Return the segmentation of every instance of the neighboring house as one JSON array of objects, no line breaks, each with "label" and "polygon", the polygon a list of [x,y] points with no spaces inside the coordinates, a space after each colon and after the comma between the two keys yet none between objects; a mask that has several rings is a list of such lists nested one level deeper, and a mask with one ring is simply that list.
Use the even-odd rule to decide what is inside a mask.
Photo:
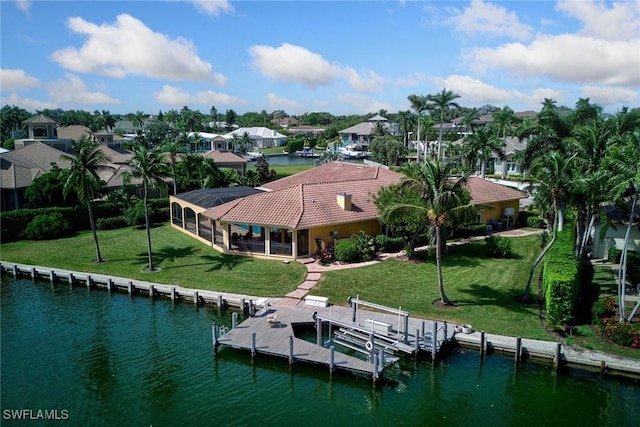
[{"label": "neighboring house", "polygon": [[199,142],[190,142],[187,148],[187,152],[202,152],[214,150],[223,151],[227,151],[229,143],[231,139],[219,134],[204,132],[190,132],[186,135],[189,137],[197,138]]},{"label": "neighboring house", "polygon": [[306,134],[314,136],[317,136],[321,134],[325,131],[325,128],[319,128],[314,126],[308,125],[301,125],[299,126],[291,127],[287,130],[289,134]]},{"label": "neighboring house", "polygon": [[[624,246],[625,235],[629,219],[629,214],[622,211],[611,206],[605,206],[607,217],[611,223],[607,228],[603,239],[600,238],[601,230],[601,225],[596,221],[592,236],[593,245],[592,250],[592,257],[598,259],[607,258],[609,249],[613,247],[622,250]],[[636,252],[640,254],[640,207],[636,207],[636,215],[630,233],[630,241],[628,249]]]},{"label": "neighboring house", "polygon": [[525,140],[520,141],[517,137],[508,137],[504,140],[505,144],[504,149],[505,159],[500,159],[493,151],[487,165],[493,164],[494,170],[494,174],[505,175],[523,174],[522,159],[518,159],[518,154],[523,153],[527,146],[527,141]]},{"label": "neighboring house", "polygon": [[122,120],[116,122],[114,128],[116,132],[127,135],[134,136],[136,135],[137,131],[145,129],[145,128],[154,121],[150,119],[143,119],[143,126],[134,126],[133,122],[128,120]]},{"label": "neighboring house", "polygon": [[472,196],[471,203],[477,205],[486,205],[491,208],[481,208],[477,210],[476,223],[491,226],[488,230],[497,229],[510,228],[517,224],[520,204],[520,199],[528,198],[528,194],[478,177],[468,177],[466,186]]},{"label": "neighboring house", "polygon": [[275,118],[271,120],[271,124],[272,123],[276,124],[284,128],[287,128],[292,126],[296,126],[300,124],[299,120],[293,117],[285,117],[283,118]]},{"label": "neighboring house", "polygon": [[88,127],[81,125],[72,125],[70,126],[58,127],[57,132],[59,138],[64,139],[68,139],[78,141],[83,137],[89,138],[92,137],[101,144],[108,145],[114,145],[119,146],[126,139],[121,136],[109,131],[103,130],[98,131],[92,134],[90,129]]},{"label": "neighboring house", "polygon": [[246,132],[252,141],[255,148],[261,148],[276,147],[286,145],[286,136],[274,130],[264,127],[241,127],[230,132],[224,135],[224,137],[230,140],[235,135],[242,137]]},{"label": "neighboring house", "polygon": [[211,150],[203,154],[204,157],[213,159],[217,167],[223,169],[234,169],[243,176],[246,174],[246,167],[248,160],[243,157],[228,151]]},{"label": "neighboring house", "polygon": [[338,132],[340,136],[343,146],[354,144],[356,144],[366,148],[373,139],[372,135],[377,123],[382,123],[384,128],[392,135],[397,135],[397,125],[393,123],[389,123],[387,118],[377,115],[372,117],[366,121],[342,130]]},{"label": "neighboring house", "polygon": [[[381,233],[382,229],[372,195],[377,193],[381,187],[400,182],[403,176],[386,168],[352,163],[330,162],[285,178],[265,184],[257,190],[265,190],[249,196],[237,198],[224,204],[199,203],[197,198],[180,194],[170,198],[173,226],[191,234],[222,252],[255,256],[294,259],[308,256],[337,239],[347,238],[361,230],[372,236]],[[494,210],[481,210],[477,220],[481,223],[514,224],[517,219],[519,198],[527,197],[524,193],[487,181],[471,179],[468,186],[473,196],[472,202],[495,206]]]},{"label": "neighboring house", "polygon": [[71,139],[60,138],[57,133],[58,123],[53,119],[42,114],[38,114],[22,122],[28,126],[29,138],[19,139],[15,140],[15,149],[21,148],[36,142],[40,142],[62,151],[69,152],[71,149]]},{"label": "neighboring house", "polygon": [[32,184],[35,179],[52,169],[54,164],[62,169],[69,167],[69,162],[61,159],[61,155],[66,154],[62,151],[39,141],[34,141],[12,151],[0,153],[1,185],[1,211],[23,208],[25,201],[24,194],[26,189]]}]

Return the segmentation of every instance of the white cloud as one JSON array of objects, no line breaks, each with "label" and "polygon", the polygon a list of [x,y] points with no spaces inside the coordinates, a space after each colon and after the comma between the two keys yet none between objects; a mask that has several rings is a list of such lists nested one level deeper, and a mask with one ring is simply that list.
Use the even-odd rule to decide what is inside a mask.
[{"label": "white cloud", "polygon": [[65,79],[60,79],[50,84],[48,92],[51,99],[55,100],[56,103],[65,104],[120,104],[120,101],[102,92],[90,92],[86,84],[77,76],[70,73],[65,73]]},{"label": "white cloud", "polygon": [[331,63],[320,55],[305,48],[287,43],[284,43],[278,47],[274,47],[262,45],[254,45],[247,50],[252,58],[252,64],[262,75],[279,81],[299,83],[308,88],[314,90],[321,86],[328,86],[343,78],[348,81],[354,89],[360,92],[369,92],[380,91],[385,80],[374,72],[370,70],[365,70],[360,73],[349,67],[344,67]]},{"label": "white cloud", "polygon": [[30,9],[32,2],[33,1],[27,0],[16,0],[16,6],[22,11],[27,14],[29,14]]},{"label": "white cloud", "polygon": [[492,86],[474,78],[468,76],[458,75],[451,75],[442,81],[438,86],[446,88],[460,95],[462,100],[466,102],[485,104],[504,103],[512,99],[513,95],[508,91]]},{"label": "white cloud", "polygon": [[348,104],[357,110],[357,113],[364,114],[373,112],[377,112],[382,109],[390,111],[394,108],[388,103],[374,100],[364,95],[355,93],[348,93],[337,96],[337,100],[341,103]]},{"label": "white cloud", "polygon": [[297,113],[301,113],[305,111],[305,109],[303,105],[296,101],[278,96],[272,93],[269,93],[266,98],[267,107],[271,110],[282,110]]},{"label": "white cloud", "polygon": [[284,43],[278,48],[262,45],[255,45],[249,48],[249,53],[252,57],[254,67],[262,74],[270,78],[287,82],[297,82],[311,89],[315,89],[320,86],[329,86],[341,73],[340,67],[330,63],[320,55],[312,52],[305,48]]},{"label": "white cloud", "polygon": [[640,35],[640,4],[638,1],[620,2],[615,2],[609,5],[601,1],[586,0],[580,1],[574,1],[561,0],[556,4],[557,9],[583,22],[584,26],[579,34],[589,37],[599,38],[609,40],[620,40],[637,39]]},{"label": "white cloud", "polygon": [[180,106],[197,104],[210,105],[235,105],[246,104],[246,101],[230,95],[209,90],[199,92],[195,94],[190,94],[175,87],[168,85],[164,85],[161,91],[154,93],[154,96],[157,101],[165,105],[172,106]]},{"label": "white cloud", "polygon": [[466,56],[471,59],[472,67],[480,71],[486,68],[505,69],[515,75],[524,77],[535,76],[544,76],[556,80],[568,82],[635,86],[640,85],[640,54],[640,40],[616,41],[610,42],[593,38],[567,34],[555,36],[551,35],[540,35],[531,44],[513,43],[505,44],[496,48],[475,48],[466,52]]},{"label": "white cloud", "polygon": [[385,82],[385,80],[374,72],[370,70],[365,70],[360,74],[351,68],[347,68],[342,72],[353,88],[359,92],[363,92],[367,93],[372,92],[379,92],[383,89],[381,87]]},{"label": "white cloud", "polygon": [[232,13],[234,10],[233,6],[226,0],[194,0],[192,2],[197,10],[201,11],[208,15],[219,16],[224,13]]},{"label": "white cloud", "polygon": [[580,88],[584,98],[590,98],[592,102],[602,106],[606,106],[620,103],[625,104],[636,104],[639,98],[638,92],[634,90],[619,88],[588,86]]},{"label": "white cloud", "polygon": [[515,12],[510,12],[505,8],[492,3],[484,2],[481,0],[472,0],[470,5],[461,10],[454,8],[451,9],[453,16],[448,19],[447,23],[454,26],[455,30],[471,37],[478,35],[505,36],[515,39],[521,40],[530,38],[532,34],[532,28],[520,22],[519,18]]},{"label": "white cloud", "polygon": [[19,96],[18,94],[13,93],[8,96],[0,98],[0,104],[5,105],[10,105],[19,107],[31,112],[34,112],[38,110],[49,109],[54,109],[59,107],[59,105],[52,102],[36,100]]},{"label": "white cloud", "polygon": [[198,57],[195,46],[189,41],[183,38],[171,40],[167,35],[154,32],[139,20],[127,14],[120,14],[113,25],[109,24],[96,25],[76,16],[67,20],[67,26],[74,32],[87,38],[81,49],[71,47],[53,52],[52,59],[63,67],[76,72],[97,74],[115,78],[123,78],[129,75],[140,75],[149,77],[179,81],[199,81],[222,85],[226,83],[226,79],[222,74],[213,72],[211,64]]},{"label": "white cloud", "polygon": [[422,73],[415,72],[405,77],[396,79],[395,82],[396,85],[404,87],[411,87],[424,82],[430,82],[434,79]]},{"label": "white cloud", "polygon": [[39,86],[39,82],[38,79],[28,74],[24,70],[18,69],[0,69],[0,82],[1,90],[6,91],[30,88]]}]

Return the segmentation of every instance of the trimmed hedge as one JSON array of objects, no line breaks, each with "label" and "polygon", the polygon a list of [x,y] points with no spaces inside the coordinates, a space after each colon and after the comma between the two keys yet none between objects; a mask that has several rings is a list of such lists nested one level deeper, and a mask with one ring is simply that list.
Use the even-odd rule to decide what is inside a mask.
[{"label": "trimmed hedge", "polygon": [[404,248],[404,240],[400,237],[389,237],[382,234],[375,235],[375,245],[377,249],[383,252],[398,252]]},{"label": "trimmed hedge", "polygon": [[486,234],[486,224],[467,224],[469,225],[464,225],[453,230],[453,238],[463,238],[473,236],[483,235]]},{"label": "trimmed hedge", "polygon": [[550,326],[557,327],[573,318],[574,306],[579,286],[579,262],[574,253],[574,238],[569,230],[563,232],[559,232],[556,241],[545,256],[543,283],[546,309],[546,321]]},{"label": "trimmed hedge", "polygon": [[64,218],[62,214],[56,212],[51,214],[45,214],[37,215],[29,224],[24,231],[26,237],[31,240],[45,240],[54,239],[66,236],[71,233],[71,227],[68,221]]}]

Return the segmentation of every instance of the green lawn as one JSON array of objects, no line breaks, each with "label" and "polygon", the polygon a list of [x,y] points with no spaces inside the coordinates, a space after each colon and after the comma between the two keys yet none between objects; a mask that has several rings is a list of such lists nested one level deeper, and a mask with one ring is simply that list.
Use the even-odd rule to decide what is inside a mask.
[{"label": "green lawn", "polygon": [[281,296],[295,289],[306,277],[306,269],[298,261],[285,264],[279,261],[224,255],[187,235],[165,224],[151,229],[154,264],[162,270],[151,273],[143,271],[148,263],[145,229],[132,227],[98,232],[102,255],[108,262],[100,264],[95,263],[95,246],[90,232],[83,232],[69,238],[46,241],[20,241],[0,245],[0,259],[13,262],[114,275],[159,283],[172,284],[193,288],[206,289],[259,296]]},{"label": "green lawn", "polygon": [[[270,169],[276,170],[277,174],[277,179],[296,174],[296,173],[303,172],[315,166],[312,162],[308,164],[284,164],[270,165]],[[247,168],[250,169],[255,168],[255,163],[253,163]]]},{"label": "green lawn", "polygon": [[[446,295],[458,305],[454,308],[442,309],[434,307],[433,302],[439,298],[435,261],[431,259],[426,263],[411,263],[390,259],[374,265],[360,268],[327,272],[311,293],[329,297],[332,303],[346,305],[347,297],[359,295],[362,299],[392,307],[401,307],[413,315],[463,324],[470,323],[474,329],[494,333],[540,339],[548,339],[549,335],[539,318],[538,304],[524,305],[515,302],[514,297],[522,295],[533,260],[540,250],[538,237],[512,238],[512,244],[517,257],[513,259],[492,259],[485,256],[485,243],[480,241],[454,247],[443,259],[443,272]],[[533,283],[537,290],[537,279]]]}]

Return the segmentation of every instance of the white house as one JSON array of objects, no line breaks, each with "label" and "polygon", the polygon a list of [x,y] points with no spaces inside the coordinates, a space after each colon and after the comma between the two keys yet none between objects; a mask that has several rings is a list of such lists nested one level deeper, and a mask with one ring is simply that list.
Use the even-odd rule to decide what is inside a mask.
[{"label": "white house", "polygon": [[274,130],[264,127],[241,127],[230,132],[224,135],[225,138],[230,139],[237,135],[237,137],[242,137],[246,132],[252,141],[255,148],[261,148],[276,147],[286,145],[286,136]]}]

